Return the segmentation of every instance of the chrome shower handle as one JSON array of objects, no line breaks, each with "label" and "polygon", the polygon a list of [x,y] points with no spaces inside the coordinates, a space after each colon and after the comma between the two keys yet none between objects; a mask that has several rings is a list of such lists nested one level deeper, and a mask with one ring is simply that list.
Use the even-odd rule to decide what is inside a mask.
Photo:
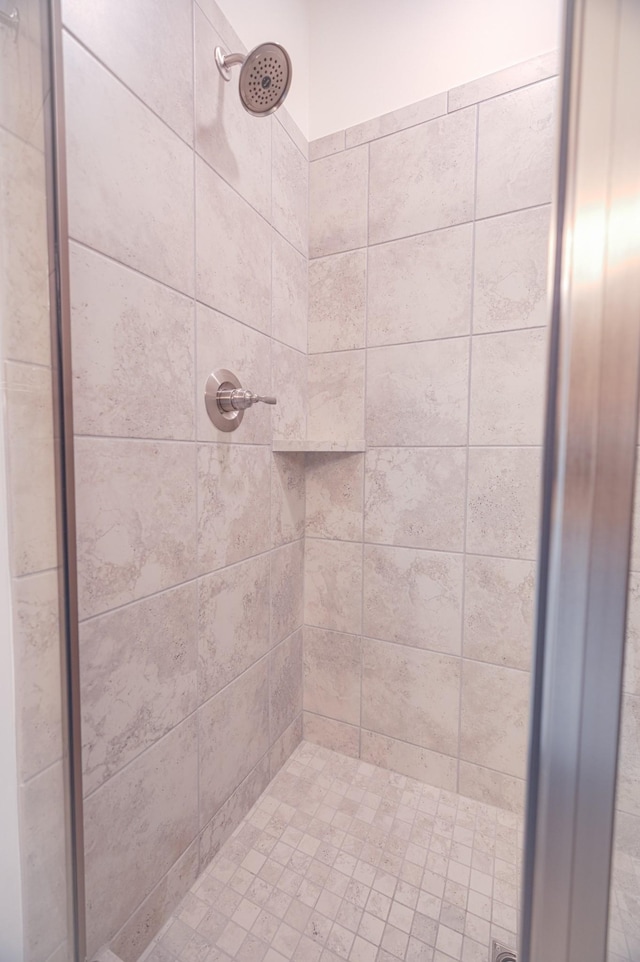
[{"label": "chrome shower handle", "polygon": [[250,407],[254,404],[260,402],[272,405],[277,404],[277,398],[269,396],[260,396],[249,391],[244,390],[240,388],[227,388],[221,387],[217,392],[216,399],[219,407],[226,413],[234,411],[243,411]]}]

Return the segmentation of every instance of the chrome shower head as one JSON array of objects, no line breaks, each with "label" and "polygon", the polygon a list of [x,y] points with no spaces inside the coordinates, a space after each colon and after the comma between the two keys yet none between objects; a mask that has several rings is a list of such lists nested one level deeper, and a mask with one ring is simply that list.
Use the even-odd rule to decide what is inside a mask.
[{"label": "chrome shower head", "polygon": [[231,78],[230,66],[241,65],[239,91],[242,104],[248,112],[255,116],[264,116],[272,113],[278,109],[284,101],[289,91],[292,73],[291,61],[286,50],[277,43],[269,42],[257,46],[248,55],[236,54],[225,54],[219,45],[215,50],[215,61],[221,75],[228,82]]}]

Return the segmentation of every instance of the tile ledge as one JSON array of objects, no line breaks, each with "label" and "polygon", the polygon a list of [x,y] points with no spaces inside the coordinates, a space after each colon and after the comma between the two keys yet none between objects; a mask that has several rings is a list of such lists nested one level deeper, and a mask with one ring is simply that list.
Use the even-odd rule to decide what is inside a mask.
[{"label": "tile ledge", "polygon": [[300,439],[274,439],[272,446],[273,453],[281,453],[304,452],[310,453],[317,452],[334,452],[338,453],[365,452],[365,439],[358,439],[346,441]]}]

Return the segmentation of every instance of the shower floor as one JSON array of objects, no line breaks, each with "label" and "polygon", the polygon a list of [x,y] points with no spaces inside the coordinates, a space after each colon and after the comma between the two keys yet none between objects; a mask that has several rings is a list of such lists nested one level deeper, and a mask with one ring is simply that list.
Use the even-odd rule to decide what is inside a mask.
[{"label": "shower floor", "polygon": [[487,962],[492,939],[512,947],[516,946],[522,830],[520,817],[303,741],[181,903],[142,957],[143,962],[378,962]]}]

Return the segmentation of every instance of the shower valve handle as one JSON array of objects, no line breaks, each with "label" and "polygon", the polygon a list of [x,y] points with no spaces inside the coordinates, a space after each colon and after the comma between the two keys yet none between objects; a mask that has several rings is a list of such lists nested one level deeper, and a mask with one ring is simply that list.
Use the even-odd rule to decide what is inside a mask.
[{"label": "shower valve handle", "polygon": [[261,402],[272,405],[277,404],[277,398],[269,396],[260,396],[249,391],[236,388],[231,389],[220,389],[217,393],[217,402],[222,411],[226,412],[239,411],[243,411],[250,407],[256,403]]}]

